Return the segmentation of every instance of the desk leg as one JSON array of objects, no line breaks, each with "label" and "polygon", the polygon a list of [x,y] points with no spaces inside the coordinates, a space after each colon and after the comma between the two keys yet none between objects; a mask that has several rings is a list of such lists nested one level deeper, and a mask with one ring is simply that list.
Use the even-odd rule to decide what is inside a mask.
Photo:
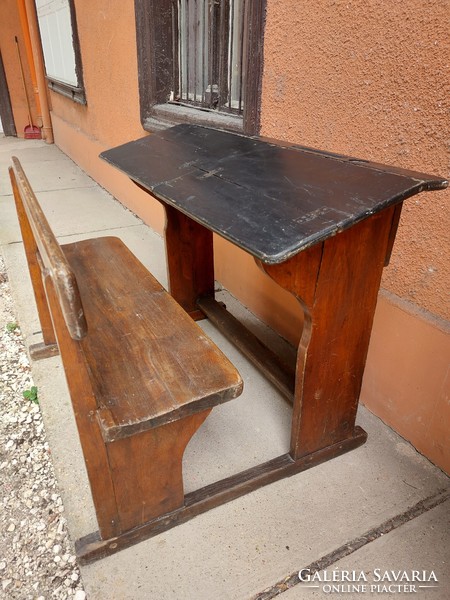
[{"label": "desk leg", "polygon": [[298,351],[290,454],[295,460],[321,449],[355,437],[355,420],[377,298],[383,267],[389,247],[394,208],[388,208],[317,246],[310,248],[279,265],[257,264],[276,282],[296,296],[302,305],[305,315],[304,327]]},{"label": "desk leg", "polygon": [[197,298],[214,295],[213,235],[211,231],[202,226],[171,206],[164,205],[166,214],[165,243],[167,260],[169,291],[178,303],[195,319],[203,319],[204,315],[197,306]]}]

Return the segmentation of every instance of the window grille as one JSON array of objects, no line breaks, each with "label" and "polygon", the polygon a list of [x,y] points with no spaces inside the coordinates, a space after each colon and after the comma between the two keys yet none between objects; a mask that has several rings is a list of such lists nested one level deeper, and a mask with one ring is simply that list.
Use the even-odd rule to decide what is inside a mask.
[{"label": "window grille", "polygon": [[247,36],[245,19],[246,3],[250,0],[173,0],[172,18],[173,46],[173,82],[170,100],[174,103],[227,112],[242,115],[244,107],[243,93],[245,40]]}]

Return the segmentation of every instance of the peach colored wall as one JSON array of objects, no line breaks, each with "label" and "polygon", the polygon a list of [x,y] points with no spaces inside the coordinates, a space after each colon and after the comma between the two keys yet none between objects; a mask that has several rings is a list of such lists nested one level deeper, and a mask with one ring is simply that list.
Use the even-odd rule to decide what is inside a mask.
[{"label": "peach colored wall", "polygon": [[449,324],[423,314],[403,300],[390,297],[390,293],[382,293],[379,298],[361,395],[361,401],[414,445],[417,449],[450,474],[450,328]]},{"label": "peach colored wall", "polygon": [[107,0],[75,0],[75,5],[87,104],[84,106],[71,101],[57,93],[51,92],[53,110],[52,114],[55,142],[90,175],[159,232],[163,230],[163,212],[159,204],[130,183],[127,178],[98,158],[99,153],[106,149],[146,135],[140,123],[134,6],[133,2],[120,3]]},{"label": "peach colored wall", "polygon": [[[450,99],[448,18],[450,9],[448,0],[381,2],[377,0],[319,0],[308,2],[269,0],[265,36],[265,60],[262,102],[262,134],[332,151],[446,176],[449,172],[448,136]],[[385,272],[383,285],[391,291],[444,318],[450,318],[450,264],[448,257],[450,214],[448,203],[450,191],[418,196],[406,202],[390,267]]]},{"label": "peach colored wall", "polygon": [[108,0],[75,0],[75,4],[82,61],[84,82],[88,105],[82,106],[70,101],[56,93],[51,93],[54,114],[82,132],[87,138],[87,142],[92,141],[97,142],[104,146],[114,146],[144,134],[140,124],[138,88],[136,39],[134,21],[134,2],[112,2]]},{"label": "peach colored wall", "polygon": [[25,47],[18,13],[16,0],[2,0],[0,8],[0,46],[10,97],[16,129],[18,137],[24,137],[24,128],[29,125],[28,118],[28,110],[20,72],[20,68],[15,41],[15,36],[17,36],[23,65],[28,96],[30,101],[31,115],[33,124],[37,124],[37,116],[34,101],[34,92],[29,71]]}]

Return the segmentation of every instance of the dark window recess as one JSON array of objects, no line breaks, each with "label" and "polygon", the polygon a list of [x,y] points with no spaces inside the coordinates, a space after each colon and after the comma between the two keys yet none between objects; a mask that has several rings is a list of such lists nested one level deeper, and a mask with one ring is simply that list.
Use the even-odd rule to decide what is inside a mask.
[{"label": "dark window recess", "polygon": [[3,127],[4,134],[7,136],[16,136],[16,129],[12,109],[8,86],[1,53],[0,51],[0,120]]},{"label": "dark window recess", "polygon": [[170,102],[196,106],[239,114],[243,114],[244,98],[243,80],[244,76],[244,41],[247,37],[245,15],[246,0],[173,0],[173,14],[172,41],[174,50],[173,73],[173,86]]},{"label": "dark window recess", "polygon": [[145,130],[155,130],[181,122],[191,122],[256,134],[259,128],[259,105],[262,70],[263,32],[266,0],[135,0],[137,29],[141,119]]}]

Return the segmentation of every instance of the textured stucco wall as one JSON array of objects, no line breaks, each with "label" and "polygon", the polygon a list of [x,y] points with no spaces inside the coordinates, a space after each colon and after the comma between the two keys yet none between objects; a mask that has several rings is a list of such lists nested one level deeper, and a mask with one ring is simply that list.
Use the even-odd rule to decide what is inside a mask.
[{"label": "textured stucco wall", "polygon": [[75,0],[75,5],[81,54],[84,84],[87,100],[87,106],[77,104],[55,92],[51,92],[52,106],[52,119],[56,144],[84,169],[90,175],[157,231],[162,232],[164,224],[163,212],[159,203],[137,188],[127,177],[98,158],[99,153],[104,150],[146,135],[140,122],[134,2],[121,3],[104,0]]},{"label": "textured stucco wall", "polygon": [[[318,0],[310,2],[268,0],[265,40],[265,58],[262,103],[262,134],[310,146],[449,177],[448,158],[450,90],[449,77],[450,53],[448,32],[450,5],[449,0],[405,0],[401,2],[381,2],[377,0]],[[448,258],[450,222],[449,191],[422,195],[406,201],[390,267],[384,272],[383,287],[446,319],[450,318],[450,262]]]},{"label": "textured stucco wall", "polygon": [[442,327],[443,322],[432,318],[407,302],[383,291],[379,296],[360,400],[373,412],[404,437],[433,462],[450,475],[450,371],[449,367],[450,345],[450,326]]},{"label": "textured stucco wall", "polygon": [[88,106],[82,106],[70,101],[55,92],[51,94],[54,114],[82,132],[90,141],[101,142],[104,147],[110,147],[144,135],[140,122],[137,70],[137,58],[134,7],[134,2],[112,2],[108,0],[75,0],[75,5],[80,43],[84,82]]}]

